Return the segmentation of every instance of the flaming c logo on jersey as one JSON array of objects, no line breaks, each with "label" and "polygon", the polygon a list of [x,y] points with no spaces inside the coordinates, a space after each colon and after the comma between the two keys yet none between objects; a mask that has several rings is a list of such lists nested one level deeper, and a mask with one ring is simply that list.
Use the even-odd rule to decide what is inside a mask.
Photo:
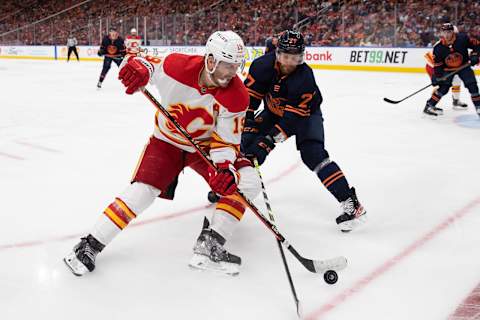
[{"label": "flaming c logo on jersey", "polygon": [[[208,131],[209,127],[214,124],[214,120],[212,115],[203,107],[198,107],[194,108],[187,106],[183,104],[178,104],[169,106],[168,110],[181,126],[187,130],[193,138],[199,137]],[[175,134],[181,134],[174,125],[167,121],[166,125],[169,131]]]},{"label": "flaming c logo on jersey", "polygon": [[107,49],[107,53],[111,55],[113,55],[117,53],[117,47],[113,45],[108,45]]},{"label": "flaming c logo on jersey", "polygon": [[453,68],[457,68],[461,66],[462,65],[463,57],[460,53],[456,52],[450,54],[446,57],[445,62],[447,66]]}]

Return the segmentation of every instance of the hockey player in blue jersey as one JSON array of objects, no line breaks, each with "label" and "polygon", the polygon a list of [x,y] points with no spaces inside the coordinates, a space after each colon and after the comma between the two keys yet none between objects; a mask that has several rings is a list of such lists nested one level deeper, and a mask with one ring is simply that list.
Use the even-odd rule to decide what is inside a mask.
[{"label": "hockey player in blue jersey", "polygon": [[[440,41],[436,43],[433,49],[434,67],[434,72],[432,76],[432,85],[439,86],[434,92],[426,104],[423,113],[429,116],[435,118],[443,114],[443,109],[436,107],[441,98],[447,93],[452,85],[453,76],[446,79],[441,79],[444,75],[457,69],[468,63],[471,65],[464,68],[457,73],[464,85],[470,92],[472,101],[476,109],[477,114],[480,116],[480,95],[477,83],[472,67],[479,63],[480,49],[480,41],[471,37],[464,33],[454,33],[454,26],[450,23],[444,23],[441,27],[441,37]],[[473,50],[469,55],[469,49]]]},{"label": "hockey player in blue jersey", "polygon": [[[249,70],[249,74],[244,82],[250,95],[250,102],[242,138],[242,151],[249,157],[255,157],[261,165],[270,152],[275,148],[275,144],[283,142],[292,136],[296,137],[296,145],[306,166],[316,174],[327,189],[339,201],[342,210],[336,221],[341,231],[348,232],[354,229],[365,220],[366,211],[358,200],[354,188],[350,187],[344,174],[336,162],[332,161],[328,153],[325,149],[323,119],[320,107],[323,99],[316,83],[312,69],[303,61],[305,47],[303,35],[297,31],[287,30],[280,35],[276,50],[254,60]],[[255,118],[254,113],[258,108],[263,100],[264,108]]]}]

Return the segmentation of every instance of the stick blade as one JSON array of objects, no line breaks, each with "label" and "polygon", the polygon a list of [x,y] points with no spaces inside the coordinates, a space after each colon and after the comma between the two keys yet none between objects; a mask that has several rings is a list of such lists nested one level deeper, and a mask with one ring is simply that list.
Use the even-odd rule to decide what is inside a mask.
[{"label": "stick blade", "polygon": [[296,300],[297,314],[297,315],[299,319],[303,319],[304,315],[303,307],[300,301],[298,300]]},{"label": "stick blade", "polygon": [[394,101],[388,98],[383,98],[384,101],[391,104],[399,104],[397,103],[401,102],[401,100],[399,101]]}]

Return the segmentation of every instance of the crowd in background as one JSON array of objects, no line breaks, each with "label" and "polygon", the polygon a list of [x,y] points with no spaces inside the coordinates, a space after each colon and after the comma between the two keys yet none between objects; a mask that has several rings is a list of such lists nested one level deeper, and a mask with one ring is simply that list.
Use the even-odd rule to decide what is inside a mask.
[{"label": "crowd in background", "polygon": [[211,32],[215,30],[233,30],[240,34],[247,45],[263,45],[266,38],[287,28],[298,27],[303,31],[309,46],[386,46],[419,47],[432,46],[437,39],[440,24],[448,20],[476,37],[480,37],[480,1],[463,0],[449,1],[414,1],[408,0],[372,1],[268,0],[187,0],[183,1],[169,0],[108,0],[102,1],[90,0],[38,0],[10,1],[0,2],[0,44],[64,44],[70,32],[74,33],[80,44],[97,44],[109,28],[114,26],[124,35],[134,26],[148,43],[170,45],[203,45]]}]

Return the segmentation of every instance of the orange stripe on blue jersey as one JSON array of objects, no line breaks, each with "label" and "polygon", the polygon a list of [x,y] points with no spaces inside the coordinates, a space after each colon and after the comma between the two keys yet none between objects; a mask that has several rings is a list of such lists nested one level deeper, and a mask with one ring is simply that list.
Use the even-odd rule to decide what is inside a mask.
[{"label": "orange stripe on blue jersey", "polygon": [[286,106],[284,110],[286,112],[291,112],[299,115],[305,117],[310,115],[310,111],[308,110],[304,110],[296,108],[290,106]]},{"label": "orange stripe on blue jersey", "polygon": [[344,177],[344,175],[341,171],[341,174],[338,175],[327,183],[324,183],[325,187],[327,187],[327,188],[338,180]]},{"label": "orange stripe on blue jersey", "polygon": [[261,94],[253,90],[254,89],[247,88],[248,94],[253,97],[257,99],[262,100],[264,95]]},{"label": "orange stripe on blue jersey", "polygon": [[325,186],[327,187],[333,183],[332,180],[335,181],[336,181],[338,177],[344,176],[342,171],[340,170],[338,170],[326,178],[322,181]]}]

